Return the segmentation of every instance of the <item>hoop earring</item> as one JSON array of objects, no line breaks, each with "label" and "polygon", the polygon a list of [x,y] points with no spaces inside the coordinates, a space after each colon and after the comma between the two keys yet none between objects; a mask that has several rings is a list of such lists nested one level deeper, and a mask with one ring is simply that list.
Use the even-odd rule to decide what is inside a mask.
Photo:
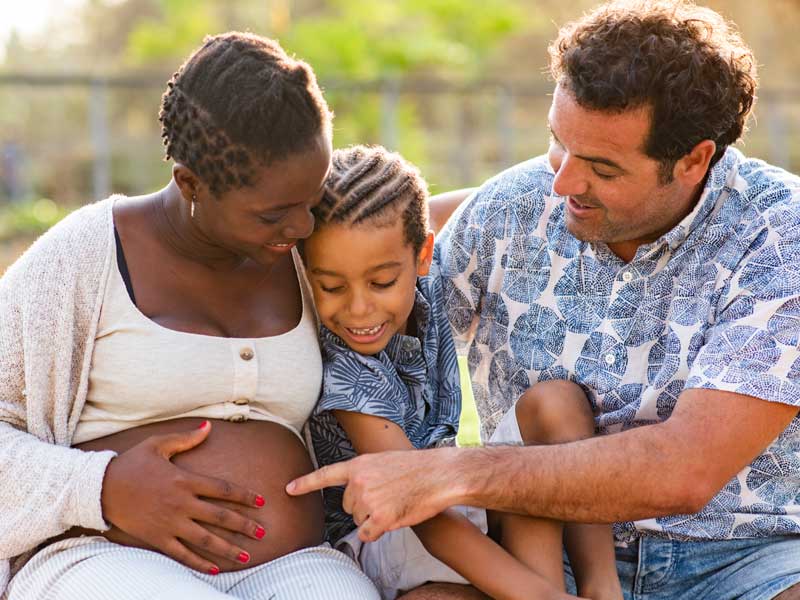
[{"label": "hoop earring", "polygon": [[195,208],[196,196],[194,193],[192,196],[190,211],[190,217],[193,219],[195,215]]}]

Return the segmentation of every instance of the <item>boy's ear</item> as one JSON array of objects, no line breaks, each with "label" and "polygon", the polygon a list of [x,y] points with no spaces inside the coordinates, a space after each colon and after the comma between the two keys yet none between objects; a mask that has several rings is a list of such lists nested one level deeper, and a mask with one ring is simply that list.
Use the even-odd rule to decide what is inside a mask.
[{"label": "boy's ear", "polygon": [[433,257],[434,239],[434,235],[433,231],[429,231],[425,240],[419,252],[417,259],[417,276],[426,276],[429,272]]}]

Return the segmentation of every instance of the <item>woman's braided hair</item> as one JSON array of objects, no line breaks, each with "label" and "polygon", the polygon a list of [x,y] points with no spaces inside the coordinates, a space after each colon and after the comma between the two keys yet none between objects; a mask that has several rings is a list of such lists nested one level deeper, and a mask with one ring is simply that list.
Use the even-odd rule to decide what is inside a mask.
[{"label": "woman's braided hair", "polygon": [[209,186],[211,193],[218,196],[229,190],[255,184],[255,169],[284,159],[293,154],[311,149],[320,133],[330,134],[331,114],[318,86],[312,69],[305,63],[288,56],[276,41],[246,33],[230,32],[205,38],[203,45],[191,55],[172,77],[163,96],[159,115],[167,160],[172,159],[188,167]]},{"label": "woman's braided hair", "polygon": [[325,192],[322,200],[313,210],[316,228],[332,223],[359,225],[367,223],[379,227],[391,226],[400,216],[403,222],[405,242],[411,245],[417,254],[422,247],[428,234],[428,191],[427,186],[418,169],[400,156],[379,146],[370,147],[358,145],[349,148],[336,150],[333,155],[331,170],[325,185]]}]

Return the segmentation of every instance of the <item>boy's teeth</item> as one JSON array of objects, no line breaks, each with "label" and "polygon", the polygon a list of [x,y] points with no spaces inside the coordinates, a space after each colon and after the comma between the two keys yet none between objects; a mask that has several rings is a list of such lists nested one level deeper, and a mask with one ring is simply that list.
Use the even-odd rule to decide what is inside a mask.
[{"label": "boy's teeth", "polygon": [[348,328],[357,335],[371,335],[376,333],[381,329],[381,325],[372,328],[364,329]]}]

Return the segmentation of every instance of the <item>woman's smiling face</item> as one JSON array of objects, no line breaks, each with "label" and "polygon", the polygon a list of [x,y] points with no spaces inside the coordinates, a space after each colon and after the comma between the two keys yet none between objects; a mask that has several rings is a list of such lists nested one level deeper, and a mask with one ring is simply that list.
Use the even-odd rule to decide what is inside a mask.
[{"label": "woman's smiling face", "polygon": [[281,255],[288,253],[298,240],[308,237],[314,229],[314,218],[310,211],[321,199],[325,180],[330,167],[331,147],[328,135],[320,135],[310,149],[259,169],[253,185],[227,191],[216,198],[205,193],[196,206],[194,221],[211,244],[224,248],[239,256],[245,256],[262,265],[269,266]]}]

